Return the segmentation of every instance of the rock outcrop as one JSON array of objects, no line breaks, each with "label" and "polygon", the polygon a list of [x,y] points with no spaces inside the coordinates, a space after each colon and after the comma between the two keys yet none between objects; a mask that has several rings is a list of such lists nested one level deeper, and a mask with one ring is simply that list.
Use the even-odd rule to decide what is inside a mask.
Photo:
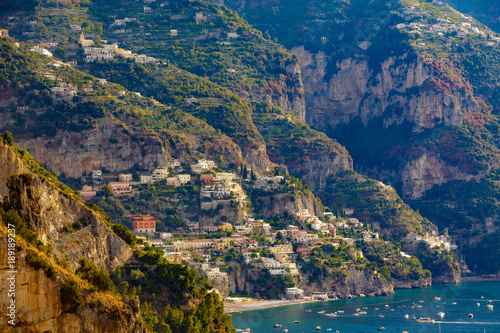
[{"label": "rock outcrop", "polygon": [[291,193],[279,193],[267,195],[260,195],[255,199],[254,206],[255,211],[257,212],[259,217],[268,218],[278,215],[282,216],[288,214],[292,214],[302,209],[307,209],[312,215],[321,216],[322,212],[322,207],[311,193],[305,195],[299,191],[295,191]]},{"label": "rock outcrop", "polygon": [[[412,123],[414,132],[418,132],[435,127],[440,124],[447,126],[460,125],[463,121],[463,115],[466,111],[479,110],[480,105],[465,88],[462,92],[448,93],[442,90],[434,89],[429,85],[425,84],[432,78],[432,69],[425,62],[423,58],[407,59],[407,55],[398,58],[390,57],[381,64],[381,69],[377,74],[369,66],[368,61],[354,58],[345,59],[336,65],[337,73],[328,78],[327,68],[330,58],[322,52],[315,54],[310,53],[302,47],[293,47],[292,51],[300,60],[305,93],[307,110],[306,121],[314,127],[323,130],[334,127],[339,124],[348,122],[359,116],[365,125],[372,118],[384,116],[384,125],[400,124],[406,121]],[[386,114],[390,109],[395,109],[391,114]]]},{"label": "rock outcrop", "polygon": [[158,166],[167,166],[167,155],[159,138],[152,136],[144,136],[138,137],[122,134],[123,128],[114,122],[103,120],[96,129],[77,132],[63,131],[52,137],[39,137],[35,139],[28,139],[18,138],[19,146],[27,150],[50,170],[59,174],[64,173],[66,177],[80,177],[85,173],[89,173],[93,170],[104,168],[111,171],[117,171],[130,169],[136,165],[142,168],[151,170]]},{"label": "rock outcrop", "polygon": [[[47,332],[102,333],[106,332],[135,333],[146,332],[145,328],[140,324],[139,313],[134,313],[124,304],[112,304],[102,300],[98,307],[86,305],[76,312],[65,312],[61,296],[64,276],[53,279],[49,278],[42,269],[36,270],[27,264],[25,259],[27,251],[25,245],[18,242],[16,249],[16,279],[15,298],[9,297],[9,283],[0,283],[0,306],[5,310],[9,305],[11,299],[15,299],[16,313],[15,326],[9,325],[5,316],[0,325],[0,331],[8,333],[30,333]],[[8,277],[11,270],[7,264],[7,247],[3,245],[0,249],[0,273],[2,277]],[[0,239],[1,244],[7,244],[6,228],[1,226]]]},{"label": "rock outcrop", "polygon": [[[406,54],[400,57],[390,57],[383,61],[378,71],[370,67],[367,59],[362,55],[353,56],[335,64],[329,64],[332,59],[323,52],[310,53],[301,46],[292,49],[292,53],[300,59],[306,102],[306,122],[314,128],[328,133],[340,124],[346,124],[355,119],[360,119],[366,126],[371,119],[382,119],[383,126],[410,124],[414,133],[432,129],[439,125],[450,126],[462,125],[467,113],[482,111],[482,103],[473,97],[470,86],[463,80],[454,81],[446,77],[438,79],[435,72],[445,65],[430,63],[420,56],[410,56]],[[469,180],[471,176],[436,159],[429,156],[430,152],[425,151],[423,157],[416,161],[407,161],[396,171],[403,184],[405,198],[418,198],[431,187],[454,179]],[[373,177],[382,177],[388,170],[381,170]],[[331,67],[336,68],[332,73]]]},{"label": "rock outcrop", "polygon": [[[28,172],[20,159],[18,159],[10,148],[0,142],[0,157],[8,157],[1,162],[9,172],[3,172],[0,176],[1,190],[6,188],[9,190],[0,192],[1,197],[8,196],[8,205],[16,210],[29,228],[37,233],[40,240],[45,244],[52,243],[57,255],[61,258],[69,258],[71,267],[76,268],[81,257],[86,256],[94,263],[101,268],[113,268],[122,264],[132,256],[132,250],[106,226],[101,218],[67,193],[63,193],[49,182],[40,180],[37,176],[33,176],[32,184],[26,183],[25,178],[11,172],[21,171]],[[64,228],[81,229],[74,233],[68,233]]]},{"label": "rock outcrop", "polygon": [[421,197],[424,193],[435,185],[440,185],[451,180],[465,180],[467,181],[479,178],[485,176],[484,172],[481,172],[474,176],[463,172],[459,168],[450,166],[433,154],[425,153],[423,155],[414,160],[408,161],[401,172],[401,178],[404,184],[402,189],[403,197],[411,199],[415,199]]},{"label": "rock outcrop", "polygon": [[347,269],[334,272],[332,272],[319,280],[311,281],[308,280],[307,275],[297,286],[307,292],[321,291],[330,292],[335,292],[342,298],[363,294],[368,296],[374,296],[387,295],[393,293],[393,286],[389,280],[384,277],[379,273],[374,274],[374,273],[368,270],[359,270],[350,265]]}]

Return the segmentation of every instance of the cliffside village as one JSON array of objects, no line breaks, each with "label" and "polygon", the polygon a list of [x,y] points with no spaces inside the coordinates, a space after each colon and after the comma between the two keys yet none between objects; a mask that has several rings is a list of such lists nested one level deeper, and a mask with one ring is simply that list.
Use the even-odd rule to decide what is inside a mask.
[{"label": "cliffside village", "polygon": [[[359,220],[348,216],[353,213],[353,209],[345,209],[346,218],[335,217],[332,212],[325,212],[319,218],[307,209],[300,208],[292,213],[296,225],[289,225],[282,229],[273,228],[269,222],[256,218],[249,212],[241,221],[228,221],[215,224],[204,224],[184,219],[188,230],[181,233],[157,232],[156,227],[156,219],[151,215],[130,216],[134,233],[152,246],[161,247],[164,251],[164,257],[173,262],[186,262],[204,272],[210,282],[216,285],[227,285],[227,272],[228,262],[223,258],[229,253],[237,253],[242,255],[245,264],[264,270],[275,276],[300,276],[300,270],[295,259],[300,258],[307,261],[315,246],[323,244],[330,244],[337,248],[341,245],[352,245],[358,240],[369,242],[380,238],[378,233],[367,230]],[[172,161],[168,166],[154,169],[151,173],[135,175],[128,173],[117,174],[119,181],[107,182],[113,196],[139,194],[138,185],[163,181],[169,186],[173,187],[201,184],[199,191],[200,200],[213,201],[232,199],[243,205],[249,200],[242,185],[249,186],[250,182],[237,174],[229,172],[217,172],[213,170],[216,166],[214,161],[203,159],[189,166],[189,170],[184,169],[177,160]],[[273,191],[286,183],[284,176],[265,176],[256,174],[251,186],[265,191]],[[92,199],[104,184],[102,170],[94,170],[91,174],[94,186],[86,186],[78,193],[86,201]],[[445,237],[409,235],[427,241],[430,246],[450,249],[451,245]],[[322,293],[314,295],[303,295],[303,291],[297,288],[291,288],[287,292],[287,297],[294,299],[305,297],[325,298]],[[349,228],[359,230],[360,238],[345,237],[337,234],[337,230]],[[349,254],[354,261],[364,255],[361,251],[352,249]],[[402,252],[403,256],[410,257]]]}]

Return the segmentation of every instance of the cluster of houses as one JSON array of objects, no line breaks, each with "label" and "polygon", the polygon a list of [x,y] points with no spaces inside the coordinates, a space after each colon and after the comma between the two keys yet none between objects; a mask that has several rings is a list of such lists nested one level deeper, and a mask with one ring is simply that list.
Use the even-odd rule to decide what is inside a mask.
[{"label": "cluster of houses", "polygon": [[[471,34],[479,35],[486,39],[490,35],[474,25],[471,18],[462,14],[461,22],[455,23],[448,17],[439,17],[435,19],[435,23],[429,24],[422,20],[430,14],[426,11],[422,11],[418,6],[407,6],[403,12],[403,14],[407,20],[418,19],[419,21],[406,24],[407,23],[401,23],[396,25],[397,29],[410,33],[417,34],[428,34],[442,36],[455,32],[457,37],[464,38]],[[488,42],[487,40],[486,45],[491,46],[500,45],[500,37],[490,36]],[[444,6],[444,3],[438,1],[434,5]]]}]

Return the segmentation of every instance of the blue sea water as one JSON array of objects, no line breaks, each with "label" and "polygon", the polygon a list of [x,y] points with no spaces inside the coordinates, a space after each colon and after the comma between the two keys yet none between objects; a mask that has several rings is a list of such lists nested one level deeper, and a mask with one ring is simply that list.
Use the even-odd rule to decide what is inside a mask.
[{"label": "blue sea water", "polygon": [[[382,332],[431,332],[456,333],[475,332],[500,333],[500,282],[469,282],[456,285],[437,285],[426,288],[406,290],[396,290],[394,294],[387,296],[347,299],[292,305],[260,310],[247,311],[232,314],[234,327],[241,329],[250,328],[252,333],[266,332],[275,333],[281,333],[286,327],[289,333],[312,332],[318,332],[315,327],[320,326],[322,332],[326,332],[330,327],[331,332],[350,332],[354,333],[375,332],[382,327],[386,329]],[[412,318],[429,317],[435,320],[435,324],[427,323],[419,323]],[[324,310],[326,314],[341,311],[334,318],[317,312]],[[493,301],[493,310],[486,309],[489,300]],[[357,309],[368,313],[355,316]],[[282,325],[281,329],[272,327],[277,323]],[[437,314],[444,311],[445,315],[442,319]],[[409,314],[409,319],[405,319],[405,314]],[[468,317],[469,313],[473,314],[473,318]],[[293,324],[296,319],[299,324]],[[441,301],[434,298],[440,297]]]}]

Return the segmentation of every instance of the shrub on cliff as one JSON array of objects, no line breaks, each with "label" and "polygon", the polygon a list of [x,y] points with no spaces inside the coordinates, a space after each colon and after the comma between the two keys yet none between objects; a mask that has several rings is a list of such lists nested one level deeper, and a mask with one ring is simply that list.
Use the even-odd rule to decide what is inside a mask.
[{"label": "shrub on cliff", "polygon": [[66,311],[74,311],[78,306],[84,302],[84,299],[81,293],[80,287],[78,282],[72,279],[68,279],[62,287],[60,293],[61,291],[61,299],[64,307]]},{"label": "shrub on cliff", "polygon": [[13,143],[13,138],[12,133],[8,132],[10,131],[5,131],[3,135],[3,141],[5,145],[11,146]]},{"label": "shrub on cliff", "polygon": [[89,261],[85,256],[80,259],[80,266],[75,272],[75,273],[91,283],[100,290],[106,290],[113,289],[114,285],[110,278],[109,272],[105,269],[99,269],[96,265]]}]

